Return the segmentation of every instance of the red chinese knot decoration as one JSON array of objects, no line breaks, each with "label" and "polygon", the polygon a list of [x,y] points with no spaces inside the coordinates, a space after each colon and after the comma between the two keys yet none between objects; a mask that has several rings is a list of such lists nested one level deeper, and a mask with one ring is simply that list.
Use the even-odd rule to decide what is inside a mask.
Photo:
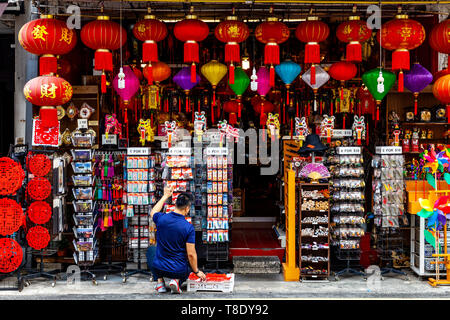
[{"label": "red chinese knot decoration", "polygon": [[29,207],[27,211],[28,216],[33,223],[39,224],[43,224],[47,223],[50,219],[52,214],[52,210],[49,204],[43,201],[34,201]]},{"label": "red chinese knot decoration", "polygon": [[196,67],[195,63],[199,63],[199,47],[198,42],[203,41],[208,36],[209,30],[208,25],[204,22],[198,19],[197,20],[197,16],[191,14],[186,16],[185,19],[176,23],[173,31],[176,38],[184,43],[184,63],[191,63],[191,82],[196,84],[197,80],[196,71]]},{"label": "red chinese knot decoration", "polygon": [[39,64],[39,71],[40,75],[52,74],[56,74],[57,70],[57,58],[54,56],[66,54],[72,50],[76,44],[77,40],[76,33],[74,30],[68,28],[65,22],[60,20],[55,19],[50,15],[41,15],[41,18],[36,20],[31,21],[23,25],[19,32],[18,38],[20,43],[25,50],[33,54],[40,55]]},{"label": "red chinese knot decoration", "polygon": [[27,192],[32,199],[35,200],[43,200],[49,197],[51,192],[51,185],[49,181],[47,179],[39,177],[36,177],[29,181],[29,182],[27,186]]},{"label": "red chinese knot decoration", "polygon": [[10,235],[19,230],[19,229],[23,222],[23,211],[21,206],[15,201],[11,199],[7,198],[2,198],[0,201],[0,235],[5,236]]},{"label": "red chinese knot decoration", "polygon": [[257,40],[265,44],[264,61],[265,65],[270,65],[270,80],[269,82],[272,87],[275,85],[275,72],[274,65],[280,64],[279,44],[285,42],[289,37],[290,32],[288,27],[283,23],[279,21],[277,17],[269,17],[266,21],[258,25],[255,30],[255,36]]},{"label": "red chinese knot decoration", "polygon": [[20,164],[10,158],[6,157],[2,157],[0,160],[0,195],[10,195],[15,194],[16,191],[21,187],[25,174]]},{"label": "red chinese knot decoration", "polygon": [[315,64],[319,64],[321,60],[320,55],[320,47],[319,42],[326,40],[329,35],[330,30],[327,24],[319,20],[319,17],[308,17],[306,21],[299,24],[296,29],[295,34],[297,38],[301,41],[306,43],[305,48],[305,52],[304,63],[308,64],[312,64],[311,69],[311,79],[310,81],[312,85],[316,84],[315,68]]},{"label": "red chinese knot decoration", "polygon": [[337,29],[336,32],[337,37],[340,41],[348,43],[346,47],[346,60],[349,61],[362,62],[362,48],[361,43],[362,43],[370,39],[371,35],[371,30],[367,27],[367,23],[365,21],[361,21],[359,16],[350,16],[348,21],[346,21],[340,24]]},{"label": "red chinese knot decoration", "polygon": [[236,16],[228,16],[225,21],[220,22],[215,29],[215,37],[220,41],[225,43],[225,63],[230,63],[229,70],[229,82],[234,85],[234,62],[240,62],[240,49],[239,44],[247,39],[250,33],[248,27],[244,22],[238,21]]},{"label": "red chinese knot decoration", "polygon": [[33,175],[38,177],[42,177],[48,174],[51,168],[51,162],[49,158],[44,154],[35,154],[29,153],[27,157],[27,165],[29,170]]},{"label": "red chinese knot decoration", "polygon": [[28,232],[26,237],[27,241],[30,246],[31,247],[37,250],[39,250],[43,249],[47,247],[50,240],[50,235],[47,229],[41,226],[36,226],[31,228]]},{"label": "red chinese knot decoration", "polygon": [[106,93],[106,78],[105,71],[113,71],[113,59],[111,51],[121,48],[125,43],[127,39],[127,34],[125,29],[118,24],[110,20],[109,16],[102,15],[97,17],[97,20],[89,22],[81,29],[81,39],[84,44],[95,51],[95,70],[102,70],[103,72],[101,78],[101,89],[102,93]]},{"label": "red chinese knot decoration", "polygon": [[23,252],[21,247],[18,242],[12,239],[8,238],[0,238],[0,272],[5,273],[9,273],[14,271],[19,268],[22,262],[23,258]]},{"label": "red chinese knot decoration", "polygon": [[377,34],[377,38],[383,48],[393,51],[392,56],[392,70],[400,70],[398,81],[398,91],[403,92],[404,86],[404,79],[403,70],[410,70],[410,55],[409,50],[412,50],[420,46],[425,41],[425,28],[418,22],[408,18],[408,15],[397,15],[394,19],[385,23]]}]

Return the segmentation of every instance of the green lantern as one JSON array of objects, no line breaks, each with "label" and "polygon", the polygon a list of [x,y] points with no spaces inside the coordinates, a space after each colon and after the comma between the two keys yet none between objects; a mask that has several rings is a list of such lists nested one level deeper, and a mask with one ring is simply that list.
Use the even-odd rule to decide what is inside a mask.
[{"label": "green lantern", "polygon": [[230,87],[237,96],[237,100],[239,104],[238,115],[239,119],[241,116],[241,99],[242,95],[247,89],[250,83],[250,80],[248,76],[244,70],[240,67],[236,67],[235,70],[234,80],[234,84],[228,83]]},{"label": "green lantern", "polygon": [[390,90],[396,81],[396,77],[394,73],[380,68],[376,68],[366,72],[362,76],[362,80],[376,101],[377,107],[376,120],[379,121],[379,107],[383,99],[387,94]]}]

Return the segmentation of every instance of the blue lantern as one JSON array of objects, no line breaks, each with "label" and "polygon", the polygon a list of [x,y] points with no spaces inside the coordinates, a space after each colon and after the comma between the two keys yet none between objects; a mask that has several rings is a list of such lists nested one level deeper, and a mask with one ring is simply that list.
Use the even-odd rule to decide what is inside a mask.
[{"label": "blue lantern", "polygon": [[288,60],[281,62],[280,64],[275,66],[275,70],[278,75],[281,79],[285,85],[287,89],[287,97],[286,101],[289,106],[289,89],[291,84],[297,77],[300,74],[301,70],[301,66],[292,61]]}]

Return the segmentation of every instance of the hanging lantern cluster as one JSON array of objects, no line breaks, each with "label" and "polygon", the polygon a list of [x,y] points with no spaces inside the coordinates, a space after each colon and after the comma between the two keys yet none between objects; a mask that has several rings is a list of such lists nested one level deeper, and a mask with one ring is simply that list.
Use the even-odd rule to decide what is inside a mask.
[{"label": "hanging lantern cluster", "polygon": [[363,43],[370,39],[372,31],[367,27],[367,23],[365,21],[361,21],[359,16],[350,16],[348,20],[344,22],[339,25],[336,31],[336,35],[339,40],[343,42],[348,43],[346,47],[346,61],[352,62],[362,62],[362,47],[361,43]]},{"label": "hanging lantern cluster", "polygon": [[111,51],[119,49],[126,43],[127,37],[126,30],[118,24],[110,20],[110,16],[102,15],[97,17],[97,19],[86,24],[81,30],[81,39],[84,44],[95,51],[95,63],[94,70],[102,70],[101,83],[101,92],[106,93],[107,84],[105,71],[113,71],[113,59]]},{"label": "hanging lantern cluster", "polygon": [[319,18],[315,16],[307,17],[307,21],[300,23],[297,27],[295,33],[296,37],[301,41],[306,43],[305,47],[305,51],[304,64],[311,64],[310,81],[311,85],[316,85],[316,68],[315,64],[319,64],[321,60],[320,55],[320,47],[319,43],[327,39],[329,35],[330,30],[327,24],[319,20]]},{"label": "hanging lantern cluster", "polygon": [[73,29],[69,29],[64,21],[58,20],[51,15],[41,15],[40,19],[34,20],[23,25],[18,34],[18,39],[23,48],[29,52],[40,56],[39,61],[39,75],[57,74],[57,56],[66,54],[72,50],[75,46],[77,41],[76,33]]},{"label": "hanging lantern cluster", "polygon": [[240,62],[240,49],[239,44],[247,39],[250,33],[248,26],[244,23],[238,20],[236,16],[232,15],[227,17],[225,21],[220,22],[215,29],[215,37],[220,41],[225,43],[225,57],[224,59],[225,63],[229,63],[229,81],[232,85],[234,82],[234,73],[235,67],[234,63]]},{"label": "hanging lantern cluster", "polygon": [[383,48],[393,51],[392,56],[392,70],[394,71],[399,70],[398,87],[398,92],[403,92],[404,88],[404,77],[403,70],[410,70],[410,51],[420,46],[425,41],[425,28],[418,22],[409,18],[407,14],[399,14],[394,19],[383,24],[381,29],[377,34],[377,39]]},{"label": "hanging lantern cluster", "polygon": [[[144,19],[137,21],[133,28],[133,33],[135,37],[139,40],[143,41],[142,54],[142,60],[144,63],[148,62],[147,67],[151,70],[154,63],[159,61],[158,57],[157,42],[162,41],[166,37],[168,33],[166,25],[155,17],[156,16],[150,14],[150,8],[148,14],[144,16]],[[146,78],[149,84],[153,84],[153,72],[149,71]]]},{"label": "hanging lantern cluster", "polygon": [[283,23],[279,21],[277,17],[269,17],[266,21],[258,25],[255,30],[255,36],[257,40],[265,44],[264,59],[264,64],[270,65],[270,86],[274,87],[275,83],[275,74],[274,65],[280,64],[279,44],[285,42],[289,37],[290,32],[288,27]]},{"label": "hanging lantern cluster", "polygon": [[174,36],[180,41],[184,42],[184,63],[191,63],[190,81],[195,84],[197,82],[196,67],[196,63],[200,63],[199,56],[199,46],[198,42],[205,40],[209,33],[208,25],[204,22],[198,19],[196,15],[191,14],[186,16],[184,20],[177,22],[174,27]]},{"label": "hanging lantern cluster", "polygon": [[211,107],[211,122],[214,123],[214,109],[216,105],[216,94],[215,90],[218,84],[223,78],[227,72],[227,66],[221,63],[216,60],[213,60],[202,66],[201,72],[207,80],[211,83],[213,91],[213,97]]}]

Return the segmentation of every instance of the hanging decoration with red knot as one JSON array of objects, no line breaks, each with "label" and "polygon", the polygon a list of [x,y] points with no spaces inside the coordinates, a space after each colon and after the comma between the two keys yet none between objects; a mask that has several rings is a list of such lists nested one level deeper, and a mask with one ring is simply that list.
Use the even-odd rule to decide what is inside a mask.
[{"label": "hanging decoration with red knot", "polygon": [[28,207],[27,212],[28,216],[33,223],[39,224],[43,224],[47,223],[50,219],[52,214],[52,210],[50,206],[47,202],[41,201],[35,201]]},{"label": "hanging decoration with red knot", "polygon": [[227,17],[225,21],[220,22],[215,29],[215,35],[218,40],[222,42],[226,43],[225,48],[225,57],[224,59],[225,63],[229,63],[229,83],[234,84],[234,70],[235,68],[234,63],[240,63],[240,49],[239,44],[247,39],[250,33],[248,27],[244,22],[238,21],[237,16],[234,15],[234,7],[233,9],[233,15]]},{"label": "hanging decoration with red knot", "polygon": [[0,198],[0,235],[4,236],[11,235],[15,232],[18,231],[23,222],[23,211],[21,206],[15,201],[11,199],[7,198]]},{"label": "hanging decoration with red knot", "polygon": [[404,87],[404,77],[403,70],[410,70],[410,54],[409,50],[417,49],[425,40],[425,28],[418,22],[409,18],[407,14],[398,14],[394,19],[383,24],[381,29],[377,34],[377,38],[382,47],[388,50],[392,50],[392,71],[400,70],[398,78],[398,91],[403,93]]},{"label": "hanging decoration with red knot", "polygon": [[5,273],[9,273],[14,271],[18,269],[22,262],[23,258],[23,252],[22,248],[17,241],[9,238],[0,238],[0,272]]},{"label": "hanging decoration with red knot", "polygon": [[[279,44],[280,44],[288,40],[290,33],[289,28],[283,23],[279,21],[277,17],[271,16],[264,22],[258,25],[255,30],[255,36],[257,40],[265,44],[264,60],[264,64],[270,65],[270,85],[272,88],[275,84],[275,72],[274,65],[280,65],[280,59]],[[273,9],[272,7],[270,13],[273,13]]]},{"label": "hanging decoration with red knot", "polygon": [[113,71],[113,59],[111,51],[119,49],[126,43],[127,37],[126,30],[118,24],[110,20],[110,16],[102,15],[97,17],[97,20],[89,22],[81,29],[81,39],[84,44],[95,51],[95,70],[102,70],[101,83],[101,92],[106,93],[107,84],[105,71]]},{"label": "hanging decoration with red knot", "polygon": [[50,240],[50,236],[49,231],[45,228],[41,226],[35,226],[30,229],[27,234],[26,238],[29,245],[31,247],[36,250],[41,250],[47,247]]},{"label": "hanging decoration with red knot", "polygon": [[370,29],[367,27],[367,23],[365,21],[361,21],[359,16],[350,16],[348,21],[341,23],[338,27],[336,31],[336,36],[340,41],[348,43],[346,47],[346,61],[362,62],[362,47],[361,43],[368,41],[370,38],[372,33]]},{"label": "hanging decoration with red knot", "polygon": [[185,19],[176,23],[173,31],[176,38],[184,43],[184,63],[191,63],[191,82],[196,84],[197,80],[196,69],[196,63],[200,63],[199,56],[199,46],[198,42],[203,41],[208,36],[209,30],[208,25],[204,22],[198,19],[197,20],[197,16],[192,14],[193,10],[193,7],[191,7],[191,14],[186,15]]},{"label": "hanging decoration with red knot", "polygon": [[4,196],[5,195],[11,195],[15,194],[18,189],[22,186],[23,179],[26,177],[24,171],[19,163],[15,161],[8,157],[2,157],[0,160],[0,195]]},{"label": "hanging decoration with red knot", "polygon": [[29,181],[29,182],[27,186],[27,192],[32,199],[35,200],[43,200],[49,197],[51,192],[51,186],[50,182],[46,179],[41,177],[36,177]]},{"label": "hanging decoration with red knot", "polygon": [[142,54],[142,60],[144,63],[148,62],[147,68],[149,68],[147,75],[148,75],[147,79],[150,86],[153,82],[152,74],[152,62],[159,62],[158,55],[157,42],[161,41],[166,37],[168,33],[166,25],[155,17],[156,16],[150,14],[152,9],[148,8],[148,14],[144,18],[136,23],[133,28],[133,33],[135,37],[139,40],[143,41]]},{"label": "hanging decoration with red knot", "polygon": [[321,21],[320,22],[318,16],[309,16],[306,21],[299,24],[296,29],[295,34],[297,38],[301,41],[306,43],[305,47],[305,51],[304,64],[312,64],[311,67],[310,81],[311,85],[315,85],[316,81],[316,75],[315,64],[319,64],[321,62],[320,51],[320,47],[319,42],[326,40],[328,36],[330,31],[328,25]]},{"label": "hanging decoration with red knot", "polygon": [[27,166],[29,171],[35,176],[39,177],[43,177],[49,173],[51,168],[51,162],[49,158],[44,154],[34,154],[30,151],[26,159]]}]

